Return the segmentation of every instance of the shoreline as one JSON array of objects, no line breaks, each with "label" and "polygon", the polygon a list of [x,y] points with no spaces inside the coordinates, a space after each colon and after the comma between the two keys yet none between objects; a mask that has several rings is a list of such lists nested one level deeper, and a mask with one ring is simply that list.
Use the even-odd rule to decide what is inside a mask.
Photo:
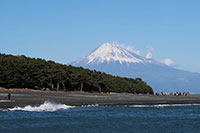
[{"label": "shoreline", "polygon": [[[169,96],[171,95],[162,96],[148,95],[136,94],[120,93],[122,94],[116,93],[111,94],[103,93],[94,93],[75,91],[69,91],[64,92],[60,91],[43,91],[39,90],[23,89],[6,89],[0,88],[0,108],[4,108],[23,107],[28,105],[33,106],[38,106],[42,104],[46,101],[51,101],[49,102],[64,104],[73,106],[94,105],[98,104],[100,106],[109,105],[107,106],[126,105],[149,105],[170,104],[200,104],[200,94],[194,94],[187,96]],[[8,93],[12,94],[11,95],[11,100],[8,100]]]}]

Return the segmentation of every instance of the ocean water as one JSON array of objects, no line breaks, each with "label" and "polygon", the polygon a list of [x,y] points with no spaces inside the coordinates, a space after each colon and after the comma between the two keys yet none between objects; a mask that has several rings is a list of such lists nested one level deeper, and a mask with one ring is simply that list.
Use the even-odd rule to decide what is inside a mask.
[{"label": "ocean water", "polygon": [[18,133],[27,132],[44,132],[48,133],[53,132],[85,133],[134,133],[132,132],[141,133],[157,132],[160,133],[169,132],[182,133],[187,132],[196,133],[200,132],[200,105],[154,105],[150,106],[146,105],[120,106],[103,106],[93,105],[78,107],[61,104],[57,104],[48,102],[36,107],[27,106],[23,108],[18,107],[10,109],[6,109],[0,111],[0,133],[12,132],[20,132]]}]

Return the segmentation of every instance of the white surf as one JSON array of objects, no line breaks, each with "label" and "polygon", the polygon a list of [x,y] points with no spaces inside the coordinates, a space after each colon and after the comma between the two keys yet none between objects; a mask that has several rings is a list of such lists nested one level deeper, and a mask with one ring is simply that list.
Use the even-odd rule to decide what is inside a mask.
[{"label": "white surf", "polygon": [[141,108],[150,107],[162,108],[165,107],[177,107],[181,106],[179,107],[184,106],[200,106],[200,104],[159,104],[157,105],[130,105],[129,107]]},{"label": "white surf", "polygon": [[10,108],[7,110],[12,111],[28,111],[43,112],[53,112],[59,110],[64,110],[72,108],[74,108],[74,106],[64,105],[66,104],[60,104],[54,103],[47,101],[44,102],[44,103],[39,106],[32,106],[28,105],[24,107],[18,107]]}]

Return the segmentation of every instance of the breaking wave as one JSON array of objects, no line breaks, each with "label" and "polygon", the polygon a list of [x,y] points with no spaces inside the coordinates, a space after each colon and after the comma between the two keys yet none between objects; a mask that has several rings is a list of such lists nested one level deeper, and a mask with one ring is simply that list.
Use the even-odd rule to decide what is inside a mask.
[{"label": "breaking wave", "polygon": [[96,107],[100,105],[98,104],[91,104],[87,105],[83,105],[80,107]]},{"label": "breaking wave", "polygon": [[[32,106],[28,105],[24,107],[17,107],[5,109],[0,109],[0,111],[27,111],[32,112],[30,111],[37,112],[54,112],[60,110],[64,110],[77,107],[79,106],[72,106],[63,104],[53,103],[49,101],[45,101],[44,103],[38,106]],[[192,106],[200,106],[200,104],[160,104],[156,105],[130,105],[126,107],[141,108],[158,108],[171,107],[175,107]],[[96,104],[92,104],[90,105],[83,105],[78,107],[97,107],[100,105]]]},{"label": "breaking wave", "polygon": [[30,105],[23,107],[18,107],[10,108],[7,110],[12,111],[28,111],[43,112],[53,112],[59,110],[63,110],[67,109],[74,108],[74,106],[64,105],[66,104],[60,104],[54,103],[47,101],[44,102],[44,103],[39,106],[30,106]]},{"label": "breaking wave", "polygon": [[184,106],[199,106],[200,104],[159,104],[157,105],[130,105],[129,107],[141,108],[150,107],[162,108],[165,107],[177,107],[181,106],[179,107]]}]

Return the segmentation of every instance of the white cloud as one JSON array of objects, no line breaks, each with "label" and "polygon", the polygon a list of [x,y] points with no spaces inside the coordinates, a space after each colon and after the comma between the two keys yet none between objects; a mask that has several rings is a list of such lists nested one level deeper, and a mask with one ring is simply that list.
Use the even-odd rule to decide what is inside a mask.
[{"label": "white cloud", "polygon": [[168,58],[164,60],[164,64],[166,64],[168,66],[175,66],[176,64],[172,59]]},{"label": "white cloud", "polygon": [[148,59],[151,59],[152,57],[152,53],[150,52],[149,51],[146,55],[147,60]]},{"label": "white cloud", "polygon": [[138,55],[140,55],[142,53],[138,50],[137,50],[134,52]]},{"label": "white cloud", "polygon": [[134,50],[136,49],[132,46],[127,46],[123,44],[119,45],[127,50],[132,52],[138,55],[139,55],[142,53],[138,50]]},{"label": "white cloud", "polygon": [[147,60],[148,59],[151,59],[152,58],[154,49],[151,47],[147,47],[148,51],[146,55]]}]

